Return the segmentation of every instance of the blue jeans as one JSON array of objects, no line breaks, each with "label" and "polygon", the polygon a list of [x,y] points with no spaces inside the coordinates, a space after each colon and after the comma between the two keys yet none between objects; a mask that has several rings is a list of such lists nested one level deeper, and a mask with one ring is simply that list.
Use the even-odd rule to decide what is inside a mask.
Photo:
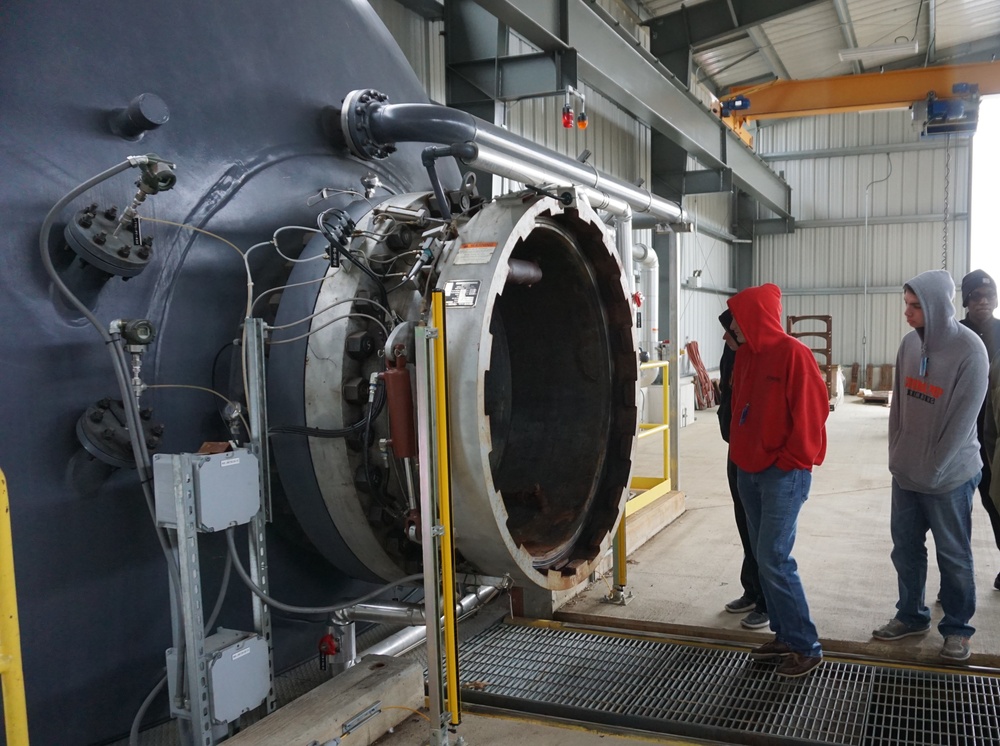
[{"label": "blue jeans", "polygon": [[979,473],[953,491],[941,494],[928,494],[903,489],[892,479],[891,529],[893,548],[891,556],[898,577],[899,597],[896,618],[908,626],[927,627],[931,615],[924,598],[927,570],[926,534],[929,529],[934,538],[941,579],[940,597],[944,615],[937,628],[943,636],[956,635],[971,637],[976,629],[968,624],[975,612],[976,601],[971,542],[971,515],[974,491],[980,479]]},{"label": "blue jeans", "polygon": [[795,540],[798,514],[809,493],[811,474],[808,470],[785,471],[773,466],[755,474],[738,469],[738,489],[746,514],[750,537],[758,565],[762,589],[767,605],[771,628],[777,639],[802,655],[813,657],[822,655],[815,626],[810,616],[804,592],[791,551]]}]

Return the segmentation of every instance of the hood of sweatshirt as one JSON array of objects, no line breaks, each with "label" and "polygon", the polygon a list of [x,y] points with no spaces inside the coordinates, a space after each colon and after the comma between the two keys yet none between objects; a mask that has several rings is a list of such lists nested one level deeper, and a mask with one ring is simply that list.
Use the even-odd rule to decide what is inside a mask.
[{"label": "hood of sweatshirt", "polygon": [[923,350],[927,356],[958,332],[958,322],[955,318],[954,298],[955,294],[955,284],[950,274],[944,270],[931,270],[921,273],[906,283],[911,288],[921,304],[924,316],[924,326],[922,332],[918,331],[921,337]]},{"label": "hood of sweatshirt", "polygon": [[786,336],[781,321],[781,292],[777,285],[769,284],[748,288],[738,293],[728,300],[727,304],[745,339],[749,349],[756,353]]}]

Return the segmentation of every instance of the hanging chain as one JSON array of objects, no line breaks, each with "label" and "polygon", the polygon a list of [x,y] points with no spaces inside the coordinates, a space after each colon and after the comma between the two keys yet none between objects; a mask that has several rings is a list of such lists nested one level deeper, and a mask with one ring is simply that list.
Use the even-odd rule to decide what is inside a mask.
[{"label": "hanging chain", "polygon": [[947,270],[948,244],[949,199],[950,181],[950,169],[951,153],[950,142],[951,136],[947,135],[944,183],[944,205],[942,239],[941,268]]}]

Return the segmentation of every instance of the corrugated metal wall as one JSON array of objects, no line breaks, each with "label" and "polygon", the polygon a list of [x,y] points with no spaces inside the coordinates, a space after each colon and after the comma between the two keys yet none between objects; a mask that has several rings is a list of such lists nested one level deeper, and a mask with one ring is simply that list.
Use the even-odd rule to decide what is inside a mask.
[{"label": "corrugated metal wall", "polygon": [[426,90],[430,99],[438,103],[444,103],[446,98],[445,76],[444,21],[428,21],[416,13],[402,6],[394,0],[369,0],[370,4],[395,39]]},{"label": "corrugated metal wall", "polygon": [[[759,237],[755,245],[754,283],[775,282],[785,291],[784,308],[787,315],[823,314],[833,316],[833,362],[847,366],[862,361],[876,365],[893,363],[899,342],[908,329],[902,317],[901,287],[908,279],[927,269],[946,267],[958,282],[968,270],[971,148],[968,140],[955,137],[920,140],[907,111],[831,115],[783,121],[759,129],[756,149],[791,185],[797,229],[793,234]],[[943,252],[945,224],[947,230],[947,252]],[[946,199],[949,220],[945,223]]]}]

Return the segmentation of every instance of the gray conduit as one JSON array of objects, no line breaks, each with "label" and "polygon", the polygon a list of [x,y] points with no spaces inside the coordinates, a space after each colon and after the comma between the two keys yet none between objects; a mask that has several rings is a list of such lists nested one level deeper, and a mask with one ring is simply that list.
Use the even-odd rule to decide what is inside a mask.
[{"label": "gray conduit", "polygon": [[687,216],[678,205],[637,186],[602,173],[592,166],[558,153],[465,112],[433,104],[390,104],[384,94],[369,90],[349,92],[339,113],[340,133],[351,151],[358,157],[370,160],[387,157],[395,143],[420,142],[441,144],[470,143],[476,146],[475,157],[461,159],[467,165],[523,183],[552,183],[578,186],[586,193],[593,207],[623,216],[627,207],[635,213],[647,214],[667,222],[686,222]]}]

